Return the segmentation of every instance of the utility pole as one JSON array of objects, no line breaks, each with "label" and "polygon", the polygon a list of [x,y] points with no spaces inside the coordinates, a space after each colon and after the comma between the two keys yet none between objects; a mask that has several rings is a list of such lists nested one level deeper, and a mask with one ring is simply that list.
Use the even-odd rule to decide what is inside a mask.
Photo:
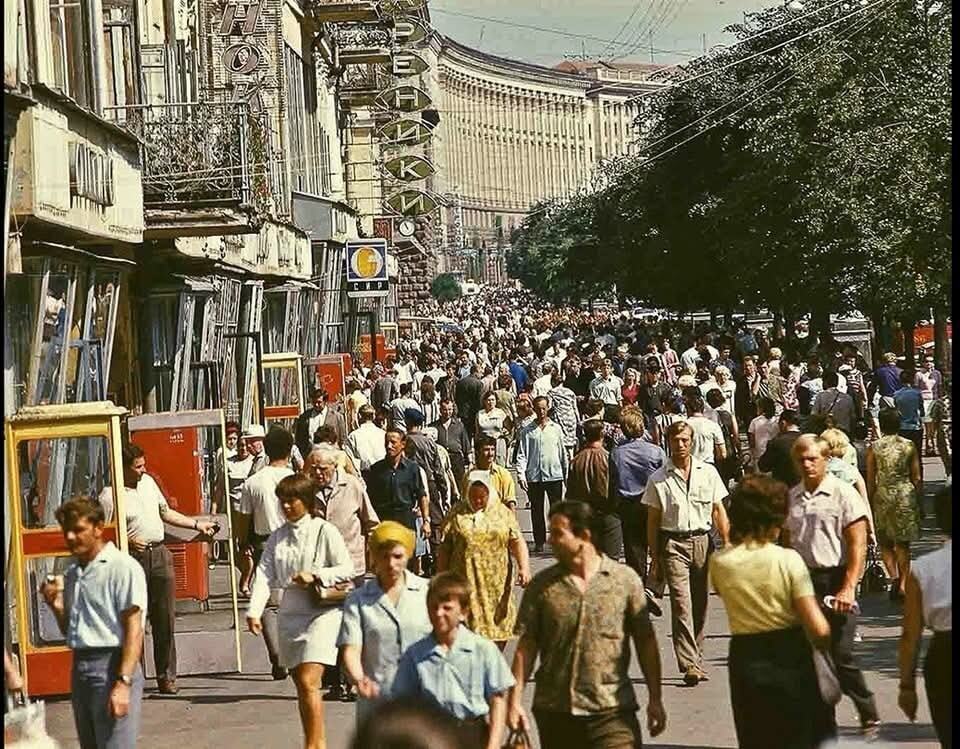
[{"label": "utility pole", "polygon": [[652,29],[649,35],[649,41],[650,61],[651,63],[655,62],[654,58],[653,35]]}]

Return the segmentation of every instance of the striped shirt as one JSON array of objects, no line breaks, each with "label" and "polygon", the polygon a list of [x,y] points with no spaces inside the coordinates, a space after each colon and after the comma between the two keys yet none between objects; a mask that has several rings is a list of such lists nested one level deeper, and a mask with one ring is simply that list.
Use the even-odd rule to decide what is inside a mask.
[{"label": "striped shirt", "polygon": [[550,418],[559,425],[564,434],[564,446],[573,450],[577,444],[577,428],[580,421],[576,394],[569,388],[561,384],[551,389],[547,394],[550,404]]}]

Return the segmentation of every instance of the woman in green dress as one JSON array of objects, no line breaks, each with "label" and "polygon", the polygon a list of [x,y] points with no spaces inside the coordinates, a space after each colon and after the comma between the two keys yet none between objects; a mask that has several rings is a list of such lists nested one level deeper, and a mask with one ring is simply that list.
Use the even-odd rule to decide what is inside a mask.
[{"label": "woman in green dress", "polygon": [[919,539],[921,517],[918,499],[921,495],[922,483],[918,453],[912,441],[898,435],[900,424],[899,412],[895,409],[883,409],[878,416],[882,436],[871,445],[866,455],[867,489],[871,502],[880,550],[887,571],[892,580],[890,594],[891,600],[903,600],[904,588],[910,570],[910,542]]},{"label": "woman in green dress", "polygon": [[476,480],[469,484],[466,497],[452,507],[444,521],[437,567],[438,572],[452,570],[464,576],[470,582],[471,598],[468,625],[473,632],[495,642],[502,650],[512,636],[516,617],[516,605],[514,593],[514,577],[521,588],[530,580],[529,555],[515,513],[501,502],[494,489],[486,481]]}]

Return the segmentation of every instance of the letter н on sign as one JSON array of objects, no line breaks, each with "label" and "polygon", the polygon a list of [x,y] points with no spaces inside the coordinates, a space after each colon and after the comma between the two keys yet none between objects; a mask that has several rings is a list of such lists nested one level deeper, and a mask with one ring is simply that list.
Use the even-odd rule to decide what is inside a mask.
[{"label": "letter \u043d on sign", "polygon": [[410,17],[401,17],[395,19],[394,24],[393,35],[395,43],[399,45],[410,46],[416,46],[426,41],[429,33],[426,25],[417,19]]},{"label": "letter \u043d on sign", "polygon": [[384,203],[389,209],[402,216],[421,216],[434,212],[438,207],[438,201],[428,193],[414,189],[406,189],[386,197]]},{"label": "letter \u043d on sign", "polygon": [[396,179],[406,182],[411,182],[424,179],[434,174],[436,170],[428,160],[420,156],[412,154],[406,154],[386,161],[383,166]]},{"label": "letter \u043d on sign", "polygon": [[409,113],[426,109],[432,104],[431,99],[423,90],[411,85],[406,85],[380,92],[374,100],[374,104],[381,109],[385,110]]},{"label": "letter \u043d on sign", "polygon": [[387,123],[380,128],[377,134],[379,139],[391,145],[413,146],[423,144],[432,137],[432,129],[421,121],[408,118],[400,118]]}]

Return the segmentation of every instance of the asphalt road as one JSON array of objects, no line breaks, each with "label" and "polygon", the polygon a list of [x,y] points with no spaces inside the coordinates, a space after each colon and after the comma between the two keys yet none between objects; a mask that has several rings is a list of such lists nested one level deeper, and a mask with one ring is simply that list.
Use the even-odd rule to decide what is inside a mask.
[{"label": "asphalt road", "polygon": [[[175,747],[225,749],[295,748],[302,745],[293,682],[272,682],[262,643],[244,631],[241,637],[245,673],[179,678],[180,694],[175,697],[160,697],[151,684],[144,701],[140,746],[144,749],[171,749]],[[711,679],[693,688],[684,687],[672,652],[669,617],[654,620],[663,664],[664,701],[668,716],[666,731],[654,740],[645,735],[647,747],[736,747],[728,690],[726,663],[729,636],[723,604],[716,595],[710,595],[704,660]],[[900,628],[900,608],[888,601],[884,593],[864,596],[857,656],[869,686],[875,691],[882,722],[880,740],[871,746],[908,746],[912,749],[932,749],[938,746],[929,715],[921,677],[917,683],[921,695],[918,722],[911,724],[897,707],[897,644]],[[347,749],[354,729],[354,705],[330,701],[325,707],[329,749]],[[65,749],[78,746],[69,700],[47,702],[47,728]],[[858,721],[851,701],[845,697],[836,709],[843,747],[862,743],[857,734]],[[928,513],[923,539],[915,545],[914,556],[936,549],[943,539],[934,529]],[[945,479],[939,460],[926,460],[927,500]],[[646,691],[637,665],[631,671],[640,705],[646,705]],[[530,511],[520,508],[521,524],[530,542]],[[535,556],[534,572],[552,563],[548,554]],[[528,705],[534,689],[526,689]],[[669,610],[668,600],[663,601],[665,611]]]}]

